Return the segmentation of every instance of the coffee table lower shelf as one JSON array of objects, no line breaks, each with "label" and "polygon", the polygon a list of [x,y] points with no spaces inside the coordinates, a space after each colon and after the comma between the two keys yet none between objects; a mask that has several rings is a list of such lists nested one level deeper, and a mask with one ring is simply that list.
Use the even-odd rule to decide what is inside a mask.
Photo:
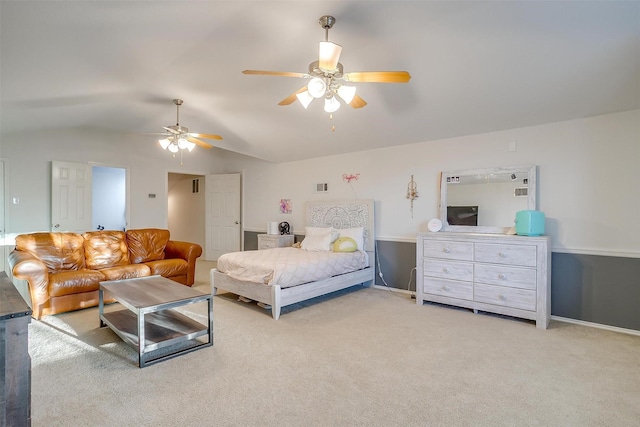
[{"label": "coffee table lower shelf", "polygon": [[[132,311],[124,309],[100,314],[100,320],[111,329],[125,342],[137,349],[139,354],[139,366],[142,367],[175,357],[204,347],[213,346],[212,336],[210,328],[189,317],[171,309],[148,313],[143,316],[142,320],[144,324],[144,344],[140,345],[138,334],[138,323],[141,319]],[[202,342],[196,339],[203,336],[208,336],[208,341]],[[173,346],[176,348],[163,352],[159,351]]]}]

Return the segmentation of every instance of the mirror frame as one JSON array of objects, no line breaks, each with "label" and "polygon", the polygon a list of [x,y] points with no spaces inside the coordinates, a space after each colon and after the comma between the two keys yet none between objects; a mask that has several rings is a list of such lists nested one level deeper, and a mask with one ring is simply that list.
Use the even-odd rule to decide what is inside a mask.
[{"label": "mirror frame", "polygon": [[523,166],[515,166],[491,168],[466,170],[448,171],[442,171],[440,178],[440,219],[442,222],[442,231],[455,232],[478,233],[501,234],[511,234],[515,233],[514,226],[509,227],[495,226],[473,226],[449,225],[447,221],[447,177],[454,176],[468,176],[498,174],[509,174],[513,173],[520,174],[526,173],[528,178],[528,187],[527,210],[537,210],[537,201],[536,197],[537,187],[537,167],[534,165],[527,165]]}]

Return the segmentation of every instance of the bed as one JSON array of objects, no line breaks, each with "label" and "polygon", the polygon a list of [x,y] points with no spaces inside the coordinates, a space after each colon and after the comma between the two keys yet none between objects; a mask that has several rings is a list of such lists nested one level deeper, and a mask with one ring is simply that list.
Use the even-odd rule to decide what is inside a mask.
[{"label": "bed", "polygon": [[[362,249],[349,256],[363,258],[367,261],[356,270],[345,273],[315,278],[311,281],[278,283],[277,277],[288,276],[277,272],[274,267],[274,274],[255,273],[248,278],[242,278],[231,270],[228,274],[221,265],[228,264],[226,257],[256,257],[277,259],[276,255],[284,253],[291,255],[294,251],[305,251],[295,248],[276,248],[257,251],[247,251],[224,255],[219,258],[217,268],[211,270],[210,275],[212,290],[214,296],[220,288],[244,298],[258,302],[271,307],[272,317],[277,320],[283,307],[358,285],[370,286],[374,281],[375,268],[374,203],[372,199],[356,199],[352,200],[306,202],[305,208],[305,227],[334,228],[339,234],[340,230],[363,228],[362,239]],[[308,277],[303,274],[298,274],[303,277]]]}]

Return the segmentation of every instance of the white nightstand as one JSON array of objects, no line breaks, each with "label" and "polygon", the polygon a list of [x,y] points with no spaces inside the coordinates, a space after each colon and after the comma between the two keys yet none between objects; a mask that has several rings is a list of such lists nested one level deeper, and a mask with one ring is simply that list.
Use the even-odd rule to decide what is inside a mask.
[{"label": "white nightstand", "polygon": [[260,234],[258,234],[258,250],[280,247],[291,247],[294,243],[294,235],[290,234],[290,235],[261,234]]}]

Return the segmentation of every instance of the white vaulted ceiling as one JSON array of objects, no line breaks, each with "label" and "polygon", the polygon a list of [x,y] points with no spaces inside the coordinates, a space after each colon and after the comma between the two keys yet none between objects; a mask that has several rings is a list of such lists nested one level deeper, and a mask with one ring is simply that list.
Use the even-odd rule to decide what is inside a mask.
[{"label": "white vaulted ceiling", "polygon": [[[129,134],[156,132],[175,121],[174,97],[184,99],[180,122],[196,132],[220,134],[225,140],[213,143],[222,148],[271,161],[288,161],[520,127],[640,108],[640,1],[337,1],[235,1],[1,1],[0,6],[0,71],[1,129],[2,135],[53,128],[94,128]],[[317,20],[328,13],[337,19],[328,39],[343,46],[341,61],[346,71],[408,70],[413,78],[406,84],[356,83],[358,93],[369,105],[357,110],[342,105],[331,122],[317,100],[305,111],[297,102],[284,108],[276,104],[305,83],[298,78],[242,75],[244,69],[306,72],[309,63],[317,59],[318,42],[325,38]]]}]

